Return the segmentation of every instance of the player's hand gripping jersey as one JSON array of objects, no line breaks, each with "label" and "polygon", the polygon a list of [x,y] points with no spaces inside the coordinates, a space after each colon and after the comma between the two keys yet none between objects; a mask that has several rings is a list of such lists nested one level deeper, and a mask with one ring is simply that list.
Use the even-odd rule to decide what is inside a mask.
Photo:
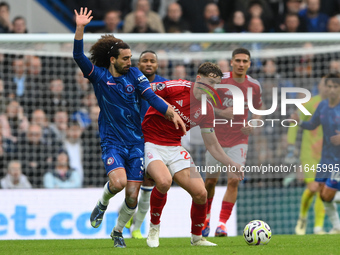
[{"label": "player's hand gripping jersey", "polygon": [[[192,90],[193,85],[190,81],[182,80],[172,80],[154,84],[154,92],[170,104],[182,119],[186,125],[187,131],[198,124],[202,128],[212,128],[213,126],[214,114],[213,107],[208,99],[207,101],[207,115],[201,115],[201,102],[194,97]],[[145,141],[160,145],[171,146],[181,146],[181,138],[183,135],[183,130],[175,128],[174,124],[167,120],[152,107],[150,107],[146,114],[142,125]]]}]

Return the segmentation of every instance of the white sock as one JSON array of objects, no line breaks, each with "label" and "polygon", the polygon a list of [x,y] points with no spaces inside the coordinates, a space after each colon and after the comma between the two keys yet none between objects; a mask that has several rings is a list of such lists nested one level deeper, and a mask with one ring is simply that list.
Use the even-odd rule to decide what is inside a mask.
[{"label": "white sock", "polygon": [[141,186],[140,195],[138,203],[138,207],[137,212],[134,217],[134,224],[133,231],[136,230],[140,229],[146,215],[149,209],[150,205],[150,200],[151,192],[153,188],[153,186]]},{"label": "white sock", "polygon": [[314,234],[319,233],[321,231],[323,231],[323,228],[319,226],[318,227],[314,227],[313,230]]},{"label": "white sock", "polygon": [[226,226],[226,223],[219,221],[218,226],[220,226],[221,225]]},{"label": "white sock", "polygon": [[340,229],[340,222],[339,215],[337,211],[337,204],[333,201],[331,202],[323,202],[324,204],[325,210],[327,215],[333,226],[333,228],[338,229]]},{"label": "white sock", "polygon": [[102,197],[99,200],[102,205],[106,206],[109,204],[109,200],[116,194],[111,193],[111,191],[109,189],[109,181],[104,185]]},{"label": "white sock", "polygon": [[160,224],[154,225],[156,224],[153,224],[150,220],[150,228],[159,228],[160,226]]},{"label": "white sock", "polygon": [[333,201],[337,203],[340,203],[340,191],[337,191],[334,197]]},{"label": "white sock", "polygon": [[130,219],[133,215],[136,209],[137,205],[133,208],[128,207],[125,200],[124,201],[119,212],[119,216],[118,217],[116,226],[114,228],[115,232],[116,231],[122,232],[126,224]]},{"label": "white sock", "polygon": [[192,234],[191,236],[193,236],[191,238],[192,242],[195,242],[201,239],[202,239],[202,235],[196,235]]}]

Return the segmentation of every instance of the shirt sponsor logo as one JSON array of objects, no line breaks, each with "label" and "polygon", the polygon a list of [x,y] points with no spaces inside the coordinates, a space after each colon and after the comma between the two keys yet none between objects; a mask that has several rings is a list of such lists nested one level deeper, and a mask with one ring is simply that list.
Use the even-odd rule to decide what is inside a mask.
[{"label": "shirt sponsor logo", "polygon": [[148,152],[147,155],[148,158],[150,159],[154,158],[153,157],[152,153]]},{"label": "shirt sponsor logo", "polygon": [[195,126],[197,125],[195,121],[194,123],[191,119],[190,121],[190,118],[183,114],[184,113],[180,111],[176,106],[172,105],[172,108],[173,106],[175,112],[183,119],[187,127],[188,126]]},{"label": "shirt sponsor logo", "polygon": [[[228,107],[233,107],[233,98],[231,98],[225,97],[223,101],[223,106]],[[248,104],[248,102],[246,101],[244,101],[244,109],[249,109]],[[261,103],[263,102],[258,102]]]}]

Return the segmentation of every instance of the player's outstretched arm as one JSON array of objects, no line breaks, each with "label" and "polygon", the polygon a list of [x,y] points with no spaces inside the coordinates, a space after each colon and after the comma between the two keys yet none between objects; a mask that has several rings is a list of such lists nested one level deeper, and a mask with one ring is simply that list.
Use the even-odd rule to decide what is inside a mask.
[{"label": "player's outstretched arm", "polygon": [[81,40],[83,39],[84,29],[87,24],[92,20],[93,16],[91,16],[92,12],[92,10],[90,10],[88,11],[87,7],[83,8],[82,6],[80,9],[79,15],[76,9],[75,11],[74,9],[76,24],[75,39],[77,40]]},{"label": "player's outstretched arm", "polygon": [[218,142],[215,132],[204,132],[204,130],[202,130],[202,137],[204,141],[206,148],[211,154],[214,158],[226,166],[230,166],[230,170],[231,170],[228,174],[231,178],[235,178],[239,180],[243,180],[244,178],[244,173],[241,168],[241,165],[235,162],[226,154],[221,146]]},{"label": "player's outstretched arm", "polygon": [[73,57],[76,62],[84,74],[89,74],[93,68],[93,66],[89,59],[84,55],[83,48],[83,40],[82,42],[84,31],[84,27],[91,21],[93,17],[91,16],[92,10],[88,11],[86,7],[83,11],[83,8],[81,8],[79,13],[75,10],[74,9],[76,20],[76,29],[75,36],[73,53]]},{"label": "player's outstretched arm", "polygon": [[293,119],[299,123],[300,123],[300,127],[304,129],[310,130],[314,130],[315,129],[321,124],[320,119],[321,103],[320,103],[317,108],[312,117],[309,121],[301,121],[301,120],[299,116],[296,112],[291,115],[291,119]]}]

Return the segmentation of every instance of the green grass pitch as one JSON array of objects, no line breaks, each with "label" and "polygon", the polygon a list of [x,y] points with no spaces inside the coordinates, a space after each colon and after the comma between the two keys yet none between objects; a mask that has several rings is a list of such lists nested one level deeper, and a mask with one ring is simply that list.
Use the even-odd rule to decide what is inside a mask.
[{"label": "green grass pitch", "polygon": [[70,240],[10,240],[0,241],[0,254],[5,255],[19,254],[22,255],[43,255],[47,254],[66,255],[84,255],[88,254],[95,255],[95,254],[102,255],[112,254],[127,255],[141,254],[152,255],[197,255],[202,254],[206,255],[211,254],[243,254],[252,255],[263,254],[270,255],[275,254],[286,255],[321,254],[333,255],[340,254],[340,235],[307,235],[303,236],[289,235],[273,235],[272,239],[268,245],[260,246],[248,246],[245,242],[242,236],[223,238],[209,238],[207,239],[218,244],[218,247],[192,247],[190,244],[190,238],[161,238],[159,248],[151,248],[147,247],[145,239],[139,240],[127,238],[125,239],[127,247],[126,249],[113,248],[113,241],[110,239],[92,239]]}]

